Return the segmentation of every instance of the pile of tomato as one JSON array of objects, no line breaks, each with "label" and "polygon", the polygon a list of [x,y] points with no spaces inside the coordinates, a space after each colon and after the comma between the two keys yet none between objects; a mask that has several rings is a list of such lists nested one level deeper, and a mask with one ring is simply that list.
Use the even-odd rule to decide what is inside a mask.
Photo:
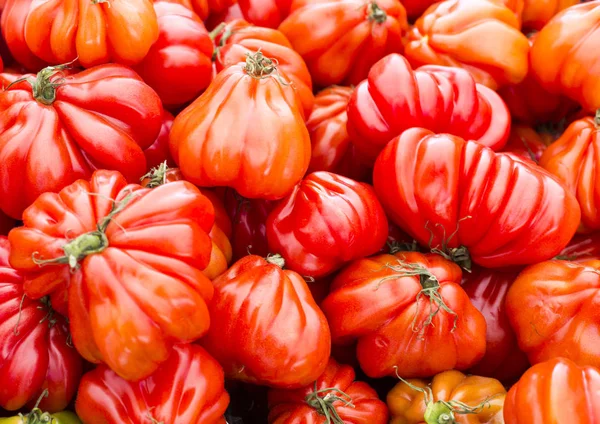
[{"label": "pile of tomato", "polygon": [[600,0],[188,0],[0,0],[0,424],[600,424]]}]

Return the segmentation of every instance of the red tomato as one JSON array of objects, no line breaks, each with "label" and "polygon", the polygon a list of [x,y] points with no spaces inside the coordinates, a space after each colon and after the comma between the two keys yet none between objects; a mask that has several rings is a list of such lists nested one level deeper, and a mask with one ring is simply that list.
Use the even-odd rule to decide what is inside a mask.
[{"label": "red tomato", "polygon": [[568,359],[558,358],[536,365],[528,370],[518,383],[509,390],[504,403],[504,420],[506,424],[538,423],[577,424],[594,424],[600,422],[600,370],[590,367],[580,367]]},{"label": "red tomato", "polygon": [[577,197],[581,211],[581,230],[587,232],[600,231],[600,137],[599,133],[600,115],[596,119],[589,117],[578,120],[572,123],[558,140],[548,147],[540,159],[540,165],[563,182],[570,192]]},{"label": "red tomato", "polygon": [[247,21],[255,25],[270,28],[277,28],[285,18],[289,15],[292,3],[292,0],[239,0],[239,6],[243,15]]},{"label": "red tomato", "polygon": [[374,187],[391,219],[424,246],[437,249],[467,265],[472,261],[485,267],[494,268],[535,263],[552,258],[566,246],[580,223],[580,211],[575,197],[546,171],[533,164],[519,161],[505,154],[498,154],[483,146],[448,134],[435,134],[420,127],[408,130],[390,142],[378,158],[374,171]]},{"label": "red tomato", "polygon": [[335,84],[349,85],[358,83],[366,77],[372,65],[387,54],[403,51],[402,36],[408,28],[405,9],[398,0],[381,0],[366,2],[359,0],[295,0],[292,5],[292,12],[281,24],[279,29],[290,41],[294,48],[305,60],[316,85],[323,87]]},{"label": "red tomato", "polygon": [[146,171],[146,163],[143,150],[154,142],[160,130],[162,109],[159,96],[131,69],[121,65],[110,64],[96,67],[74,75],[62,76],[60,67],[45,68],[36,77],[29,75],[0,93],[0,155],[3,165],[0,169],[0,206],[5,213],[15,218],[20,218],[22,212],[41,194],[48,191],[57,191],[80,178],[88,178],[96,168],[117,169],[130,181],[137,181]]},{"label": "red tomato", "polygon": [[507,143],[502,150],[502,152],[510,153],[523,159],[530,160],[537,164],[550,143],[554,141],[550,139],[548,135],[539,134],[531,127],[524,125],[517,124],[512,126],[510,136]]},{"label": "red tomato", "polygon": [[239,3],[235,3],[228,8],[224,11],[216,13],[213,11],[205,21],[205,25],[208,30],[212,31],[217,29],[222,23],[226,23],[231,22],[238,19],[245,19],[240,9]]},{"label": "red tomato", "polygon": [[551,19],[554,16],[563,10],[576,4],[579,3],[579,0],[525,0],[522,16],[522,25],[524,29],[533,30],[541,30]]},{"label": "red tomato", "polygon": [[0,387],[0,407],[12,411],[26,406],[33,407],[45,388],[49,394],[41,400],[39,407],[50,412],[56,412],[65,408],[75,394],[82,371],[82,360],[75,349],[68,342],[68,325],[65,319],[54,312],[48,299],[33,300],[25,296],[23,289],[23,276],[9,265],[10,245],[6,237],[0,235],[0,347],[0,379],[3,383]]},{"label": "red tomato", "polygon": [[169,424],[226,424],[224,414],[230,399],[224,387],[224,377],[222,368],[202,347],[194,345],[175,346],[172,355],[150,377],[137,382],[130,382],[123,379],[103,364],[83,376],[79,390],[76,403],[76,413],[87,424],[117,423],[122,424],[145,424],[149,422]]},{"label": "red tomato", "polygon": [[232,187],[243,196],[250,198],[279,199],[290,193],[306,172],[310,158],[310,138],[306,128],[300,99],[286,75],[268,58],[260,52],[247,56],[246,62],[233,65],[219,73],[211,85],[199,98],[176,117],[170,135],[170,147],[175,161],[188,181],[203,187],[224,186]]},{"label": "red tomato", "polygon": [[[324,423],[327,416],[334,422],[360,424],[387,424],[389,416],[387,406],[378,397],[377,392],[365,382],[355,381],[355,373],[351,366],[338,364],[334,359],[330,359],[325,371],[315,382],[298,389],[292,390],[271,389],[268,394],[269,410],[268,424]],[[339,422],[331,418],[336,416],[340,418]]]},{"label": "red tomato", "polygon": [[520,83],[526,76],[528,71],[528,62],[529,44],[526,36],[520,32],[520,24],[518,16],[501,1],[487,0],[447,0],[438,3],[428,9],[417,21],[408,35],[408,40],[405,46],[405,55],[414,67],[429,64],[458,67],[468,70],[477,82],[494,89],[504,85]]},{"label": "red tomato", "polygon": [[159,133],[154,143],[144,150],[144,154],[146,159],[146,165],[147,169],[151,169],[157,167],[161,164],[166,161],[168,166],[174,167],[175,165],[169,150],[169,134],[173,123],[174,117],[172,114],[165,110],[164,109],[162,116],[162,125]]},{"label": "red tomato", "polygon": [[371,186],[364,183],[358,183],[348,178],[327,172],[316,172],[309,175],[297,186],[291,194],[280,202],[269,215],[267,222],[267,238],[270,251],[281,254],[285,258],[287,268],[297,272],[304,276],[321,277],[336,271],[347,262],[376,253],[386,242],[388,231],[388,225],[385,213]]},{"label": "red tomato", "polygon": [[546,261],[529,267],[521,273],[509,290],[506,300],[506,308],[509,319],[517,337],[520,348],[527,354],[530,361],[534,364],[556,357],[565,357],[574,361],[579,365],[588,365],[600,367],[600,345],[597,341],[600,333],[600,323],[597,318],[596,300],[600,293],[600,260],[590,260],[578,262],[558,261]]},{"label": "red tomato", "polygon": [[208,2],[208,7],[212,14],[213,12],[216,13],[224,12],[229,8],[236,3],[236,0],[207,0]]},{"label": "red tomato", "polygon": [[136,72],[158,93],[165,107],[175,107],[193,100],[209,85],[212,77],[212,60],[213,44],[208,32],[199,17],[191,10],[181,5],[169,1],[155,1],[154,8],[158,17],[159,36],[157,41],[153,44],[148,53],[135,68]]},{"label": "red tomato", "polygon": [[16,225],[16,221],[13,219],[9,217],[2,212],[0,210],[0,235],[7,235],[10,230]]},{"label": "red tomato", "polygon": [[529,366],[526,355],[518,347],[516,336],[510,325],[506,312],[505,303],[506,295],[510,286],[518,275],[518,271],[492,270],[479,267],[474,267],[471,273],[464,273],[462,286],[474,306],[482,313],[486,320],[487,328],[486,340],[487,342],[486,353],[480,362],[469,370],[471,374],[495,378],[508,384],[515,382]]},{"label": "red tomato", "polygon": [[[539,33],[532,47],[531,54],[531,63],[532,73],[545,89],[551,92],[565,95],[579,102],[583,108],[589,111],[594,111],[600,108],[600,78],[595,70],[595,57],[600,44],[600,1],[592,1],[572,6],[555,15],[544,27]],[[553,57],[549,62],[548,57]]]},{"label": "red tomato", "polygon": [[191,10],[195,12],[202,21],[206,20],[208,17],[210,12],[209,8],[209,4],[208,0],[152,0],[156,3],[167,1],[173,3],[182,5]]},{"label": "red tomato", "polygon": [[281,71],[289,78],[289,82],[294,88],[302,103],[305,117],[309,116],[313,107],[314,99],[311,76],[305,63],[301,56],[293,50],[292,46],[285,36],[278,30],[251,25],[242,19],[236,19],[222,26],[213,32],[215,47],[215,57],[216,69],[220,72],[225,68],[245,61],[248,55],[260,50],[262,54],[271,59],[277,64],[277,69]]},{"label": "red tomato", "polygon": [[330,356],[331,338],[326,318],[314,301],[304,280],[295,272],[281,269],[283,260],[279,256],[261,257],[252,255],[239,260],[226,272],[214,280],[215,295],[210,306],[211,327],[201,343],[222,365],[228,378],[251,382],[272,387],[295,388],[314,382],[324,371]]},{"label": "red tomato", "polygon": [[422,254],[415,252],[399,252],[394,255],[380,255],[355,261],[339,273],[332,283],[331,292],[321,305],[330,325],[333,344],[349,344],[354,340],[358,340],[357,355],[361,368],[369,377],[396,376],[396,369],[404,377],[427,377],[442,371],[452,369],[464,370],[476,364],[484,356],[486,344],[486,325],[484,317],[472,304],[460,284],[462,273],[457,265],[436,254]]},{"label": "red tomato", "polygon": [[577,261],[591,259],[596,259],[600,260],[600,232],[590,234],[579,234],[575,235],[568,245],[563,249],[558,258],[571,261]]},{"label": "red tomato", "polygon": [[[2,27],[8,46],[15,57],[20,63],[34,71],[38,70],[39,62],[28,59],[33,55],[52,65],[76,61],[86,68],[110,62],[132,65],[142,60],[158,37],[157,18],[150,0],[96,0],[92,1],[82,0],[73,1],[53,0],[48,1],[28,0],[7,0]],[[21,61],[21,56],[26,57],[25,61]]]},{"label": "red tomato", "polygon": [[391,139],[409,128],[416,127],[424,127],[436,132],[445,132],[478,142],[495,150],[501,149],[506,143],[510,130],[510,115],[506,106],[502,100],[496,93],[484,86],[476,83],[466,71],[456,68],[433,66],[423,67],[413,71],[405,58],[400,55],[393,54],[382,59],[372,67],[367,80],[359,84],[353,94],[348,106],[348,132],[353,143],[358,147],[359,151],[373,161]]},{"label": "red tomato", "polygon": [[102,170],[94,173],[89,181],[79,180],[57,193],[44,193],[23,214],[24,226],[12,230],[8,236],[13,247],[9,262],[23,273],[25,291],[31,298],[39,298],[53,292],[60,292],[68,285],[68,313],[74,345],[83,357],[93,363],[104,362],[123,378],[135,380],[147,377],[167,358],[173,344],[190,342],[202,336],[210,324],[207,303],[212,297],[213,289],[209,280],[200,272],[210,263],[211,241],[208,234],[213,224],[214,214],[211,202],[189,183],[180,181],[150,189],[128,183],[119,172]]}]

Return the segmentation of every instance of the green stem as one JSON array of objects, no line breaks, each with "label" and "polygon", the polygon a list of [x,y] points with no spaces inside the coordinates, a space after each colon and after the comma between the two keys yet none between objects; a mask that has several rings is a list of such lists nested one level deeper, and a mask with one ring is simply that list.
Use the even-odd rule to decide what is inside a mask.
[{"label": "green stem", "polygon": [[283,257],[279,254],[270,254],[264,259],[270,264],[275,265],[283,269],[285,265],[285,261]]},{"label": "green stem", "polygon": [[382,9],[374,2],[373,2],[369,5],[368,14],[368,18],[370,21],[374,21],[379,24],[381,24],[385,22],[387,18],[387,16],[386,12]]},{"label": "green stem", "polygon": [[146,185],[147,188],[153,188],[157,187],[166,183],[166,178],[167,172],[169,168],[166,160],[158,166],[152,169],[140,179],[142,181],[147,178],[150,180]]},{"label": "green stem", "polygon": [[[336,388],[329,388],[318,390],[316,381],[312,392],[306,396],[305,401],[307,404],[316,410],[318,414],[324,416],[326,420],[326,424],[345,424],[344,420],[339,415],[334,405],[335,402],[342,402],[345,406],[354,407],[351,397],[343,391]],[[325,394],[325,397],[320,395]]]},{"label": "green stem", "polygon": [[430,402],[427,406],[426,410],[424,414],[424,419],[427,424],[454,424],[456,423],[453,410],[449,406],[447,403],[440,401],[436,402]]}]

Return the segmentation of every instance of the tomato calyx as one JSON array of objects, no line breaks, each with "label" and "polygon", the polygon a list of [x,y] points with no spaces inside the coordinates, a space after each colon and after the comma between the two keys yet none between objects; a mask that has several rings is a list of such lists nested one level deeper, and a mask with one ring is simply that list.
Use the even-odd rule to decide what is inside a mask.
[{"label": "tomato calyx", "polygon": [[335,402],[342,402],[346,406],[354,408],[354,405],[350,396],[341,390],[336,388],[328,388],[317,390],[317,384],[315,381],[313,391],[305,397],[305,402],[311,407],[315,409],[319,415],[323,415],[326,419],[326,424],[344,424],[344,422],[338,413],[334,405]]},{"label": "tomato calyx", "polygon": [[255,79],[265,79],[274,76],[284,85],[289,85],[289,83],[283,80],[279,72],[275,61],[264,56],[260,50],[255,53],[246,53],[246,60],[244,68],[246,74]]},{"label": "tomato calyx", "polygon": [[[31,85],[33,98],[38,102],[45,105],[52,105],[56,98],[56,89],[62,85],[63,85],[65,79],[62,75],[62,71],[69,68],[73,61],[66,64],[47,67],[41,70],[36,74],[36,78],[26,77],[15,80],[4,89],[8,89],[12,86],[24,81],[28,82]],[[54,78],[58,76],[60,78]]]},{"label": "tomato calyx", "polygon": [[91,0],[91,4],[94,5],[101,4],[105,3],[106,4],[110,7],[110,0]]},{"label": "tomato calyx", "polygon": [[381,24],[385,22],[387,18],[387,16],[386,12],[382,9],[374,2],[373,2],[368,5],[367,14],[367,16],[369,21],[374,21],[379,24]]},{"label": "tomato calyx", "polygon": [[472,268],[472,262],[469,251],[466,246],[461,246],[453,248],[449,248],[448,245],[449,241],[458,233],[460,224],[463,221],[472,218],[471,216],[466,216],[466,217],[459,219],[455,231],[450,236],[446,238],[445,227],[438,223],[434,226],[441,226],[443,231],[443,236],[441,245],[432,246],[432,243],[435,236],[431,228],[429,228],[429,222],[425,222],[425,228],[430,234],[430,238],[428,244],[429,248],[432,253],[438,254],[446,259],[456,263],[458,265],[464,270],[470,273]]},{"label": "tomato calyx", "polygon": [[148,179],[150,180],[145,184],[145,188],[153,188],[157,187],[166,183],[167,171],[170,169],[167,164],[166,160],[159,165],[151,169],[148,173],[141,177],[141,181]]},{"label": "tomato calyx", "polygon": [[600,127],[600,109],[596,110],[594,118],[594,123],[596,127],[596,128]]},{"label": "tomato calyx", "polygon": [[391,255],[395,254],[399,252],[419,252],[420,248],[416,240],[411,241],[413,242],[400,242],[396,241],[387,243],[388,248]]},{"label": "tomato calyx", "polygon": [[43,412],[39,407],[39,405],[44,397],[48,397],[49,393],[47,389],[45,389],[37,400],[35,405],[33,409],[28,413],[24,415],[20,413],[18,415],[21,420],[21,424],[53,424],[55,421],[51,414],[47,412]]},{"label": "tomato calyx", "polygon": [[268,254],[266,258],[265,257],[266,262],[270,264],[275,265],[283,269],[285,265],[285,259],[279,254]]}]

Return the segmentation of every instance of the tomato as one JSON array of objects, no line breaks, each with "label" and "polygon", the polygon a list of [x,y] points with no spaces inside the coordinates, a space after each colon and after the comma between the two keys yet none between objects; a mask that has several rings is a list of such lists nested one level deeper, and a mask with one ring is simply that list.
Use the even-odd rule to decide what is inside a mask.
[{"label": "tomato", "polygon": [[219,362],[223,367],[227,378],[251,382],[256,384],[282,388],[297,388],[313,382],[324,372],[330,355],[331,341],[327,320],[314,301],[304,280],[296,272],[281,269],[283,263],[281,256],[270,256],[266,258],[250,255],[238,261],[227,272],[214,279],[215,295],[210,306],[211,326],[201,343]]},{"label": "tomato", "polygon": [[577,0],[525,0],[525,2],[522,17],[523,28],[530,30],[540,30],[557,14],[563,10],[580,2]]},{"label": "tomato", "polygon": [[396,367],[401,375],[407,377],[428,377],[445,370],[454,369],[464,370],[476,364],[484,356],[486,343],[486,325],[484,317],[472,304],[460,284],[462,273],[458,266],[439,255],[413,252],[399,252],[394,255],[385,254],[354,261],[337,275],[333,282],[329,295],[320,306],[329,320],[333,344],[348,345],[357,340],[357,357],[363,371],[370,377],[376,378],[396,375]]},{"label": "tomato", "polygon": [[165,110],[164,109],[162,116],[162,125],[159,133],[154,143],[144,150],[144,154],[146,159],[146,168],[151,169],[157,167],[162,163],[166,161],[168,166],[175,166],[169,150],[169,134],[174,118],[172,114]]},{"label": "tomato", "polygon": [[515,382],[529,366],[526,354],[519,349],[516,337],[510,325],[506,311],[505,304],[506,295],[511,285],[518,275],[518,271],[484,269],[480,267],[474,267],[471,273],[464,273],[462,286],[474,306],[482,313],[486,320],[487,328],[486,338],[487,342],[486,353],[482,360],[469,370],[471,374],[492,377],[509,384]]},{"label": "tomato", "polygon": [[386,242],[388,231],[387,217],[371,186],[332,173],[320,171],[310,174],[297,186],[291,194],[280,202],[269,215],[267,222],[267,239],[270,250],[283,256],[286,262],[286,267],[299,273],[304,276],[321,277],[339,269],[347,262],[376,253]]},{"label": "tomato", "polygon": [[26,295],[35,298],[62,291],[68,284],[68,315],[74,345],[83,357],[93,363],[104,362],[123,378],[135,380],[147,377],[167,358],[173,344],[190,342],[202,336],[208,329],[210,323],[207,304],[213,296],[212,283],[200,272],[210,263],[211,241],[208,234],[213,224],[214,212],[211,203],[190,183],[178,181],[149,190],[127,182],[117,171],[95,171],[90,181],[79,180],[57,193],[44,193],[23,214],[24,226],[12,230],[8,235],[12,245],[10,263],[24,274],[24,287]]},{"label": "tomato", "polygon": [[423,245],[441,251],[468,266],[471,261],[485,267],[493,268],[531,264],[552,258],[564,248],[574,234],[580,221],[580,211],[575,197],[546,171],[530,162],[522,162],[504,154],[498,154],[479,144],[446,134],[436,134],[421,128],[410,129],[391,141],[380,155],[374,168],[374,187],[388,213],[388,217]]},{"label": "tomato", "polygon": [[28,0],[7,0],[5,17],[2,21],[2,30],[5,35],[15,33],[15,35],[5,38],[10,50],[18,61],[32,70],[37,70],[26,61],[22,62],[18,56],[33,54],[47,63],[55,65],[77,60],[82,66],[87,68],[110,62],[132,65],[142,60],[158,37],[157,18],[150,0],[121,0],[117,1],[103,0],[98,1],[80,0],[71,1],[55,0],[46,1]]},{"label": "tomato", "polygon": [[289,15],[292,4],[292,0],[239,0],[239,6],[243,15],[247,21],[255,25],[270,28],[277,28],[285,18]]},{"label": "tomato", "polygon": [[148,422],[170,424],[182,423],[191,424],[226,424],[224,414],[229,402],[229,396],[224,387],[224,377],[222,368],[202,347],[195,345],[174,346],[172,354],[152,375],[138,382],[130,382],[123,379],[106,366],[101,365],[83,376],[76,402],[76,412],[86,424],[120,423],[125,424],[143,424]]},{"label": "tomato", "polygon": [[571,261],[577,261],[591,259],[596,259],[600,260],[600,232],[589,234],[579,234],[575,235],[568,245],[561,252],[558,258]]},{"label": "tomato", "polygon": [[16,221],[13,219],[9,217],[2,212],[0,210],[0,235],[7,235],[10,230],[16,225]]},{"label": "tomato", "polygon": [[159,95],[165,107],[175,107],[193,100],[209,85],[212,77],[212,58],[213,44],[208,32],[199,17],[191,10],[182,5],[165,1],[154,2],[154,8],[158,17],[159,36],[157,41],[153,44],[148,53],[139,64],[134,67],[136,71]]},{"label": "tomato", "polygon": [[517,124],[512,126],[511,133],[507,143],[502,150],[503,152],[510,153],[518,157],[532,161],[537,164],[544,152],[553,141],[549,135],[545,134],[541,134],[537,132],[532,128],[526,125]]},{"label": "tomato", "polygon": [[314,99],[311,76],[305,63],[301,56],[293,50],[292,46],[285,36],[278,30],[251,25],[242,19],[236,19],[213,31],[215,46],[215,59],[216,67],[219,72],[229,66],[237,64],[246,60],[247,54],[251,54],[259,50],[264,55],[274,61],[277,65],[277,69],[283,72],[289,79],[288,83],[293,86],[302,103],[305,117],[309,116],[313,107]]},{"label": "tomato", "polygon": [[191,10],[195,12],[202,21],[206,20],[208,17],[210,12],[208,0],[153,0],[155,4],[166,1],[168,2],[182,5]]},{"label": "tomato", "polygon": [[[595,65],[593,59],[600,44],[600,1],[592,1],[571,6],[554,16],[539,33],[532,47],[531,54],[531,66],[533,74],[545,89],[551,92],[565,95],[579,102],[584,109],[591,112],[600,108],[600,79],[593,70]],[[548,54],[552,55],[552,61],[548,61]]]},{"label": "tomato", "polygon": [[580,367],[568,359],[557,358],[534,366],[528,370],[518,383],[511,388],[506,397],[504,407],[504,420],[506,424],[537,423],[555,423],[592,424],[600,422],[600,370],[590,367]]},{"label": "tomato", "polygon": [[434,376],[431,381],[417,380],[413,379],[397,383],[387,396],[387,403],[392,416],[391,424],[418,424],[422,423],[431,424],[445,423],[468,424],[502,424],[503,405],[506,394],[506,390],[498,380],[474,375],[466,375],[458,371],[453,370],[443,372]]},{"label": "tomato", "polygon": [[15,416],[8,418],[0,418],[0,424],[22,424],[37,423],[62,424],[82,424],[81,420],[73,413],[69,411],[63,411],[52,414],[45,413],[38,409],[35,410],[23,416]]},{"label": "tomato", "polygon": [[259,51],[247,57],[246,62],[233,65],[219,73],[207,90],[194,102],[176,117],[170,135],[170,146],[174,159],[187,180],[202,187],[225,186],[232,187],[242,196],[250,198],[279,199],[290,193],[306,172],[310,158],[310,138],[306,128],[300,99],[287,77],[273,62]]},{"label": "tomato", "polygon": [[35,76],[27,76],[0,93],[0,155],[3,165],[0,169],[0,208],[11,217],[19,219],[23,210],[41,194],[48,191],[57,191],[80,178],[88,178],[96,168],[106,168],[118,170],[130,181],[135,181],[146,172],[146,163],[143,150],[154,142],[160,130],[162,109],[159,97],[134,71],[122,65],[110,64],[92,68],[73,75],[61,76],[62,67],[47,67]]},{"label": "tomato", "polygon": [[600,323],[597,318],[595,300],[600,292],[600,260],[590,260],[573,262],[565,261],[546,261],[529,267],[521,273],[509,290],[506,300],[506,309],[520,347],[527,354],[532,365],[552,358],[563,357],[573,360],[579,365],[588,365],[600,367],[600,346],[597,342],[597,336],[600,331]]},{"label": "tomato", "polygon": [[66,407],[75,394],[82,371],[82,361],[77,352],[68,342],[69,332],[66,320],[54,312],[48,299],[33,300],[23,294],[23,276],[9,265],[8,259],[11,249],[7,238],[0,235],[0,323],[0,344],[2,348],[0,355],[0,381],[5,382],[0,388],[0,407],[9,410],[17,410],[26,405],[32,407],[46,388],[46,396],[41,401],[40,407],[51,412],[59,411]]},{"label": "tomato", "polygon": [[520,23],[517,15],[500,1],[478,0],[445,0],[429,8],[416,22],[409,34],[405,49],[405,55],[413,67],[429,64],[460,67],[469,71],[477,82],[494,89],[504,85],[517,84],[526,77],[528,70],[528,62],[529,44],[526,36],[520,32]]},{"label": "tomato", "polygon": [[349,85],[357,84],[365,78],[373,64],[389,53],[402,52],[402,37],[408,28],[405,9],[398,0],[381,0],[366,2],[358,0],[295,0],[292,5],[292,13],[280,24],[279,29],[290,41],[295,50],[305,59],[315,84],[321,87],[337,84]]},{"label": "tomato", "polygon": [[445,132],[478,142],[495,150],[501,149],[507,141],[510,130],[510,115],[506,106],[502,100],[496,93],[484,86],[476,83],[466,71],[456,68],[433,66],[423,67],[413,71],[404,56],[394,54],[383,58],[372,67],[367,80],[360,83],[354,92],[348,105],[348,134],[361,153],[374,162],[378,154],[392,138],[413,127],[424,127],[436,132]]},{"label": "tomato", "polygon": [[212,31],[217,29],[223,22],[227,23],[239,19],[245,19],[240,9],[239,3],[235,3],[225,10],[217,13],[213,12],[209,15],[208,19],[205,20],[205,25],[207,29]]},{"label": "tomato", "polygon": [[[334,359],[330,359],[324,372],[315,382],[298,389],[292,390],[271,389],[268,394],[269,410],[268,424],[321,423],[325,423],[328,418],[332,423],[374,424],[387,424],[389,416],[387,406],[378,397],[377,392],[365,382],[355,381],[355,373],[351,366],[338,364]],[[339,417],[338,422],[334,419]]]},{"label": "tomato", "polygon": [[548,147],[540,159],[540,165],[563,182],[570,192],[577,197],[581,211],[581,230],[587,232],[600,231],[600,158],[599,154],[600,146],[600,137],[599,133],[600,113],[597,118],[587,117],[573,122],[558,140]]}]

